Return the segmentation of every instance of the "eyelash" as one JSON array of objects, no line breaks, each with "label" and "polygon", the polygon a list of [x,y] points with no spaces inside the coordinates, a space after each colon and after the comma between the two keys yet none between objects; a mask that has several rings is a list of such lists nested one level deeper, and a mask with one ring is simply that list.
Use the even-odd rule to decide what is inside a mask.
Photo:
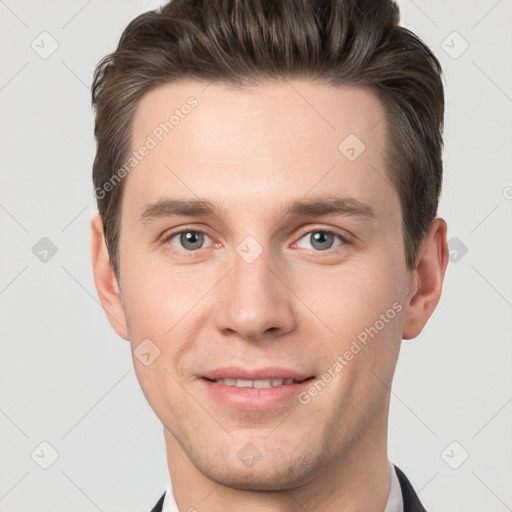
[{"label": "eyelash", "polygon": [[[297,241],[300,241],[306,235],[319,232],[333,235],[338,237],[342,243],[335,247],[324,250],[306,249],[308,251],[312,251],[319,254],[325,253],[326,254],[331,254],[343,249],[349,242],[347,238],[334,230],[326,228],[319,228],[315,229],[310,229],[301,233]],[[165,236],[163,242],[169,246],[173,247],[170,243],[171,238],[184,233],[190,233],[203,234],[211,239],[209,235],[203,231],[190,228],[185,228]],[[193,250],[179,249],[171,248],[172,251],[179,254],[185,253],[191,255],[200,252],[202,248]]]}]

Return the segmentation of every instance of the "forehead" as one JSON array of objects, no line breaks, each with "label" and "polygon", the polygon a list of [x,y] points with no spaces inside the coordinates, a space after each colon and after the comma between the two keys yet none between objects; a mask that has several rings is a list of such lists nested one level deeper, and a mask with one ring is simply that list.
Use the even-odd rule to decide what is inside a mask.
[{"label": "forehead", "polygon": [[386,130],[383,107],[377,97],[368,90],[344,86],[334,87],[303,80],[283,80],[240,89],[231,88],[225,84],[185,81],[159,86],[145,95],[137,107],[132,130],[132,151],[138,152],[143,146],[152,147],[137,164],[137,171],[129,173],[127,186],[137,204],[171,193],[187,197],[193,196],[220,201],[237,196],[244,200],[259,193],[295,199],[314,188],[316,193],[339,191],[367,202],[380,203],[381,208],[388,209],[398,204],[396,195],[390,184],[385,167]]},{"label": "forehead", "polygon": [[[245,88],[232,88],[223,83],[179,82],[162,85],[148,92],[139,103],[134,120],[133,143],[152,133],[155,138],[167,139],[166,135],[172,134],[176,142],[188,137],[190,131],[194,130],[195,137],[187,142],[188,146],[195,143],[204,152],[214,153],[221,145],[225,156],[227,147],[231,147],[230,156],[238,156],[236,151],[241,149],[237,143],[243,140],[243,146],[248,151],[255,145],[267,142],[267,149],[275,149],[283,142],[287,143],[283,151],[292,148],[296,154],[310,154],[316,147],[319,153],[328,146],[337,150],[338,143],[348,134],[353,134],[369,145],[375,146],[383,143],[384,127],[382,106],[375,94],[366,89],[344,86],[334,87],[303,80],[273,82]],[[171,127],[168,134],[161,125],[170,121]],[[269,144],[277,137],[279,143]],[[190,102],[196,103],[195,107],[189,107]]]}]

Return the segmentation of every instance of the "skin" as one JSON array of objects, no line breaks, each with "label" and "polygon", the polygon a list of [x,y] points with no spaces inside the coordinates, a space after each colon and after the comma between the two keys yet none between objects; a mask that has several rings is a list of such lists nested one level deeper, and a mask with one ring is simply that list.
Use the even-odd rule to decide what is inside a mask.
[{"label": "skin", "polygon": [[[180,510],[196,510],[339,511],[383,510],[389,494],[390,478],[387,454],[387,430],[390,389],[402,339],[411,339],[419,335],[438,303],[448,259],[445,220],[436,218],[419,250],[415,270],[406,269],[399,198],[387,178],[385,162],[386,134],[382,105],[371,92],[357,88],[333,87],[301,80],[262,84],[249,90],[231,90],[225,85],[191,81],[160,86],[141,99],[134,121],[132,147],[137,149],[168,114],[194,96],[199,104],[128,174],[122,202],[120,240],[120,283],[116,281],[103,238],[101,217],[92,220],[92,256],[95,282],[103,307],[115,331],[131,343],[132,351],[148,337],[161,353],[148,367],[134,357],[135,370],[145,396],[163,424],[173,491]],[[294,399],[266,411],[238,411],[214,400],[198,377],[204,371],[225,366],[252,368],[283,366],[319,378],[366,328],[373,325],[397,301],[403,308],[305,405]],[[352,215],[292,216],[282,214],[283,206],[295,200],[325,197],[329,194],[354,198],[373,207],[375,219]],[[139,219],[146,206],[164,198],[209,200],[218,207],[217,215],[167,216],[144,222]],[[348,134],[356,134],[367,148],[355,161],[349,161],[337,148]],[[260,257],[248,264],[236,249],[247,236],[252,236],[263,250]],[[174,235],[181,230],[206,233],[201,247],[194,250]],[[262,457],[251,467],[244,465],[236,454],[250,441]],[[335,230],[329,249],[319,249],[310,235],[327,230]]]}]

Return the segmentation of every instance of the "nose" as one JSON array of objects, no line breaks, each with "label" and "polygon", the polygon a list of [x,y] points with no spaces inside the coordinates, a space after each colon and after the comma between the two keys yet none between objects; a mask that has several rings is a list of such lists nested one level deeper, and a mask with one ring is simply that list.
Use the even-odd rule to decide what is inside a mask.
[{"label": "nose", "polygon": [[234,264],[232,269],[225,278],[218,292],[215,318],[217,327],[224,335],[236,335],[248,341],[262,341],[276,338],[292,331],[296,325],[296,317],[294,309],[293,292],[287,285],[283,270],[279,271],[266,250],[254,261],[248,262],[236,252],[234,256]]}]

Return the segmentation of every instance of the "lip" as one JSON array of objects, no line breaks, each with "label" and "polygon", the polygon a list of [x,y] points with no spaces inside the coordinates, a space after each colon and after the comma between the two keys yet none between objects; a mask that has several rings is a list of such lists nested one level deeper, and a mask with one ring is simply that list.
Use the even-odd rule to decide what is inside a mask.
[{"label": "lip", "polygon": [[289,369],[278,367],[268,367],[257,369],[247,369],[233,366],[215,369],[207,372],[203,375],[201,377],[213,380],[228,378],[250,380],[277,379],[293,379],[297,381],[302,381],[312,376],[310,375]]},{"label": "lip", "polygon": [[[306,387],[310,385],[314,377],[297,371],[283,368],[271,367],[250,370],[237,367],[227,367],[210,371],[198,379],[210,397],[224,406],[241,411],[267,411],[289,403]],[[213,382],[213,380],[225,378],[252,380],[275,379],[293,379],[299,382],[266,388],[240,388],[222,383]]]}]

